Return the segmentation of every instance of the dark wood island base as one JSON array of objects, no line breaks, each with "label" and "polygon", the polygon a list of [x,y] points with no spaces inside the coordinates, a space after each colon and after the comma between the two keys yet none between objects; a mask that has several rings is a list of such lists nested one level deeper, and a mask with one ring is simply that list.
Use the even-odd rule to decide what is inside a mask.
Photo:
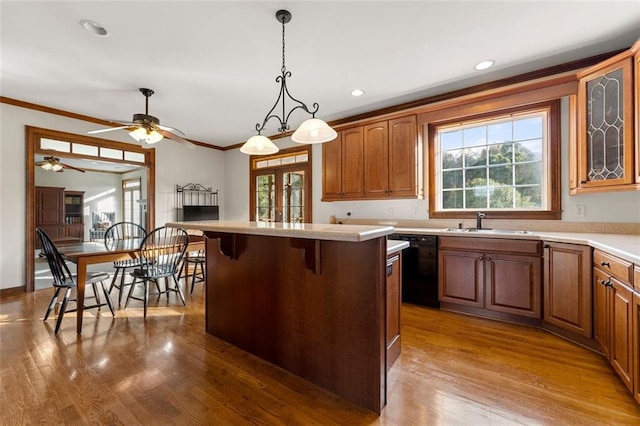
[{"label": "dark wood island base", "polygon": [[378,414],[386,404],[386,350],[385,325],[386,236],[355,242],[206,231],[206,331],[211,334],[285,369]]}]

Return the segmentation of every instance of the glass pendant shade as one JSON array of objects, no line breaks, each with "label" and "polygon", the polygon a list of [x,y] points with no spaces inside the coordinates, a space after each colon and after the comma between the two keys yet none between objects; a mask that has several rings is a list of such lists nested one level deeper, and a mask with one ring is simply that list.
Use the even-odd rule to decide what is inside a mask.
[{"label": "glass pendant shade", "polygon": [[311,144],[322,143],[334,140],[337,136],[337,132],[321,119],[312,118],[303,122],[293,134],[292,133],[291,139],[295,142],[303,144]]},{"label": "glass pendant shade", "polygon": [[139,128],[135,130],[130,132],[129,135],[134,139],[139,142],[143,142],[147,144],[153,144],[158,142],[163,139],[163,135],[154,129],[150,131],[143,127],[139,127]]},{"label": "glass pendant shade", "polygon": [[271,140],[264,136],[260,135],[255,135],[248,139],[246,143],[240,148],[240,151],[245,154],[252,155],[265,155],[277,153],[279,149]]}]

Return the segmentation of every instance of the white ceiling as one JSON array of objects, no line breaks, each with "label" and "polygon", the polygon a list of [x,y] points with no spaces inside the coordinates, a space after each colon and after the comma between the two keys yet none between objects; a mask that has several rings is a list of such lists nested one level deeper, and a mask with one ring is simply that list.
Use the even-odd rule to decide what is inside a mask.
[{"label": "white ceiling", "polygon": [[[247,140],[275,102],[280,87],[274,82],[281,68],[281,26],[274,16],[279,8],[291,10],[294,19],[286,26],[286,65],[292,76],[287,82],[292,95],[309,105],[320,103],[318,117],[329,121],[387,106],[559,64],[631,46],[640,36],[640,1],[341,1],[41,1],[0,1],[1,29],[1,95],[98,118],[131,120],[133,113],[144,113],[144,98],[137,89],[145,86],[157,92],[151,97],[149,113],[159,118],[162,124],[183,130],[189,139],[225,147]],[[78,24],[81,19],[95,20],[110,32],[106,38],[88,33]],[[494,59],[497,65],[486,71],[474,71],[474,64],[485,59]],[[309,116],[295,112],[291,122],[293,128]],[[359,98],[350,97],[349,90],[362,88],[367,93]],[[263,134],[277,133],[274,119]]]}]

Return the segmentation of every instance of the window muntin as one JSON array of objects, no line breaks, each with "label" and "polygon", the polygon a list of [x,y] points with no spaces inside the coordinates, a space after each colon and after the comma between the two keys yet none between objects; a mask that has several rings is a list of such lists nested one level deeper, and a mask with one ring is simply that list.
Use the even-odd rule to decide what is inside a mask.
[{"label": "window muntin", "polygon": [[437,210],[445,212],[450,211],[481,210],[548,210],[546,166],[548,143],[548,111],[543,109],[478,121],[437,126],[435,139]]}]

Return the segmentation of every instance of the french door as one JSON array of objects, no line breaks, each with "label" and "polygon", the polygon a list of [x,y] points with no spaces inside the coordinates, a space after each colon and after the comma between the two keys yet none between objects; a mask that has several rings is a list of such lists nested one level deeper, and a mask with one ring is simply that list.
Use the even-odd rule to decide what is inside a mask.
[{"label": "french door", "polygon": [[296,152],[289,153],[281,151],[277,158],[255,160],[251,173],[251,207],[250,220],[264,222],[311,223],[311,194],[310,163],[307,152],[301,154],[298,149]]}]

